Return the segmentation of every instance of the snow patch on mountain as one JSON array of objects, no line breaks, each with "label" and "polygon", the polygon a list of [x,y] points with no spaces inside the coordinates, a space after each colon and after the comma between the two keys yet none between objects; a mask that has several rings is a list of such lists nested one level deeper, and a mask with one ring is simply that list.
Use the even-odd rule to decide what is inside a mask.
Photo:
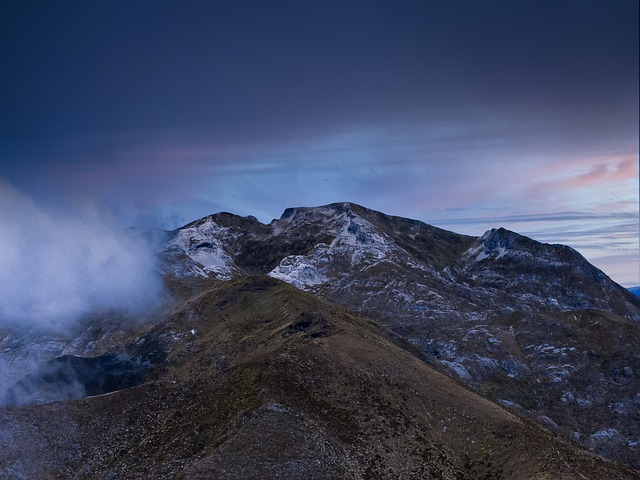
[{"label": "snow patch on mountain", "polygon": [[[292,212],[286,212],[283,217],[287,230],[294,226],[306,225],[311,221],[321,222],[324,232],[334,238],[330,243],[319,243],[306,255],[291,255],[284,258],[268,275],[288,282],[301,289],[309,289],[328,282],[331,276],[341,276],[349,273],[353,268],[367,269],[387,259],[389,252],[398,249],[392,239],[377,232],[374,226],[367,220],[354,214],[350,211],[339,213],[332,209],[322,208],[316,210],[296,209]],[[342,273],[336,269],[334,263],[335,258],[344,266]]]},{"label": "snow patch on mountain", "polygon": [[473,381],[473,378],[463,364],[459,362],[453,361],[441,360],[441,364],[442,364],[450,369],[462,380],[469,383]]},{"label": "snow patch on mountain", "polygon": [[321,271],[321,269],[306,257],[301,255],[292,255],[284,258],[274,270],[269,273],[270,276],[277,278],[293,285],[301,289],[307,289],[310,287],[325,283],[329,280]]},{"label": "snow patch on mountain", "polygon": [[485,232],[478,240],[477,244],[466,251],[464,255],[466,258],[475,257],[476,263],[486,259],[498,260],[508,255],[517,255],[521,253],[514,249],[514,243],[518,235],[514,233],[501,228],[496,230],[495,228]]},{"label": "snow patch on mountain", "polygon": [[222,227],[215,223],[212,218],[207,218],[204,222],[196,223],[181,229],[165,244],[165,250],[186,255],[194,262],[183,274],[206,277],[211,276],[224,280],[232,279],[233,269],[233,258],[225,249],[222,239],[225,238],[228,228]]}]

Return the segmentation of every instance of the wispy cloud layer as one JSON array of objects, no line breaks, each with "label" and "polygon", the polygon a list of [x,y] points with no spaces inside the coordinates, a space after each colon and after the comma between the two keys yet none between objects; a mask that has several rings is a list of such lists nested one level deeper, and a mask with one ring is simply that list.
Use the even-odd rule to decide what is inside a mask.
[{"label": "wispy cloud layer", "polygon": [[0,309],[0,324],[15,323],[45,328],[64,329],[81,316],[94,310],[115,310],[129,312],[140,312],[158,305],[161,297],[162,287],[153,252],[143,239],[138,238],[102,210],[89,207],[80,208],[42,207],[7,184],[0,182]]}]

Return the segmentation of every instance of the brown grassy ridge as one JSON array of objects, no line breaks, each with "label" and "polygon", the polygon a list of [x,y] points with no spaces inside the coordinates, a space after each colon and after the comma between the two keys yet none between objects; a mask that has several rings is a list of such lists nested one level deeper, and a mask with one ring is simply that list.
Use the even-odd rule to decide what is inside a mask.
[{"label": "brown grassy ridge", "polygon": [[4,426],[0,449],[0,472],[24,474],[26,478],[41,478],[328,479],[633,479],[638,475],[553,436],[549,431],[519,418],[442,375],[390,341],[370,320],[267,277],[251,277],[227,282],[200,282],[197,287],[176,285],[186,299],[167,318],[130,344],[129,349],[160,348],[162,359],[146,383],[109,394],[75,401],[0,410],[0,425]]}]

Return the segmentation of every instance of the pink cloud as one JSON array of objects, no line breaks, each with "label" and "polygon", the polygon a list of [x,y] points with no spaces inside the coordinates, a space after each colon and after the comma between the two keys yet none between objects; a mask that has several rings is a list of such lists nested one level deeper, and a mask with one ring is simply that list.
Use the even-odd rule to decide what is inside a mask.
[{"label": "pink cloud", "polygon": [[596,184],[600,184],[606,182],[616,182],[636,178],[638,177],[638,166],[637,157],[634,158],[628,155],[612,164],[611,161],[594,165],[589,171],[574,178],[563,184],[567,187],[584,187]]},{"label": "pink cloud", "polygon": [[611,156],[583,157],[571,160],[548,164],[535,169],[535,175],[532,180],[524,183],[528,185],[524,190],[524,197],[545,199],[549,196],[565,195],[578,192],[583,189],[590,189],[590,197],[594,198],[594,188],[598,188],[598,192],[609,192],[613,189],[618,188],[617,194],[625,194],[622,184],[629,180],[634,180],[638,178],[638,165],[637,154],[629,153],[621,155]]}]

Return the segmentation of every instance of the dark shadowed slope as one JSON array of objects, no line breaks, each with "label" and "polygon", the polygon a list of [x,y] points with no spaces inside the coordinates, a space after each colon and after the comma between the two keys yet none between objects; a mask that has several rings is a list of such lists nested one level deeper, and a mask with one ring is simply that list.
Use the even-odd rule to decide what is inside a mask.
[{"label": "dark shadowed slope", "polygon": [[557,438],[548,431],[509,412],[471,392],[431,368],[385,338],[371,321],[269,277],[254,277],[228,282],[204,281],[191,297],[188,286],[175,282],[174,289],[190,297],[167,318],[124,348],[131,355],[156,352],[148,379],[139,385],[92,398],[41,405],[3,408],[0,412],[0,477],[5,478],[55,478],[100,479],[113,478],[256,479],[572,479],[632,479],[640,476]]}]

